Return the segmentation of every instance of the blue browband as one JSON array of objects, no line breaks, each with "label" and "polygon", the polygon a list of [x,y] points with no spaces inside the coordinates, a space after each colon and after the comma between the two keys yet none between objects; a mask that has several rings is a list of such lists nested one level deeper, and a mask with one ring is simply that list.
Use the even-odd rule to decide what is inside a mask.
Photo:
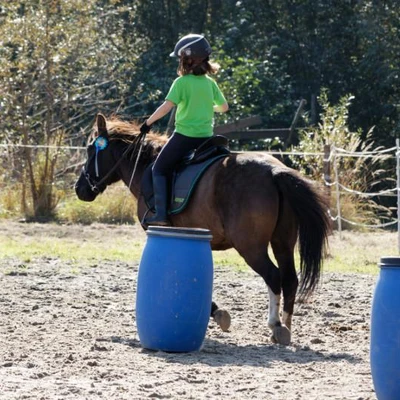
[{"label": "blue browband", "polygon": [[97,179],[99,177],[98,158],[98,152],[104,150],[108,145],[108,140],[107,138],[103,136],[98,136],[100,137],[97,137],[94,143],[96,151],[95,160],[95,171]]}]

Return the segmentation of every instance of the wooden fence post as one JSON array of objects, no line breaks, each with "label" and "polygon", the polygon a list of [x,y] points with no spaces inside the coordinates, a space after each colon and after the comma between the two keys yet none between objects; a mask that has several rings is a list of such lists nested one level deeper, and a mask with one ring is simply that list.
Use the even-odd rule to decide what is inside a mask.
[{"label": "wooden fence post", "polygon": [[337,216],[336,216],[339,235],[339,239],[342,240],[342,222],[341,209],[340,188],[339,176],[338,165],[338,159],[336,149],[334,145],[333,152],[333,160],[334,176],[335,180],[336,196],[336,204]]},{"label": "wooden fence post", "polygon": [[326,192],[328,200],[328,204],[330,208],[331,200],[331,181],[332,183],[331,176],[331,145],[327,144],[324,145],[323,167],[323,173],[324,183],[326,187]]},{"label": "wooden fence post", "polygon": [[289,134],[285,142],[284,149],[286,149],[291,143],[291,142],[295,128],[300,117],[302,113],[304,107],[307,103],[306,99],[301,99],[298,107],[294,116],[293,120],[289,129]]},{"label": "wooden fence post", "polygon": [[311,94],[311,102],[310,100],[311,105],[311,109],[310,113],[311,117],[311,123],[312,125],[316,125],[318,119],[317,112],[317,97],[315,94]]}]

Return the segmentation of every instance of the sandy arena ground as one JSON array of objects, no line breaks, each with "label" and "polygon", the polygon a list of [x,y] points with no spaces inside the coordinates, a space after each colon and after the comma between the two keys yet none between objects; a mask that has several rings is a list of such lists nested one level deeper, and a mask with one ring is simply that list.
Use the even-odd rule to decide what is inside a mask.
[{"label": "sandy arena ground", "polygon": [[[182,354],[149,351],[141,348],[135,324],[135,300],[138,263],[109,262],[84,266],[78,271],[70,264],[54,258],[31,260],[27,269],[19,268],[18,260],[0,261],[0,399],[8,400],[21,399],[91,399],[238,399],[321,400],[332,399],[359,400],[376,399],[371,380],[369,360],[369,325],[371,300],[376,277],[366,275],[324,274],[322,286],[308,304],[297,304],[293,325],[292,344],[287,347],[271,344],[266,320],[267,310],[267,290],[261,278],[251,271],[238,272],[228,267],[216,267],[214,277],[214,300],[232,314],[232,325],[229,332],[222,332],[214,321],[210,321],[202,351]],[[14,235],[61,235],[81,235],[83,231],[87,239],[109,235],[126,234],[132,227],[120,228],[108,232],[106,226],[100,230],[87,227],[38,226],[34,224],[20,224],[11,228]]]}]

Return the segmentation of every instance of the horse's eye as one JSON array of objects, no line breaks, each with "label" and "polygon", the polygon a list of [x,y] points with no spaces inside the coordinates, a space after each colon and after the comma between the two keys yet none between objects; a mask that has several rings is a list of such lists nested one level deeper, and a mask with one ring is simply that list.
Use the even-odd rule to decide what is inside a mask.
[{"label": "horse's eye", "polygon": [[86,150],[88,155],[92,154],[93,152],[94,154],[95,148],[93,143],[92,143],[88,145]]}]

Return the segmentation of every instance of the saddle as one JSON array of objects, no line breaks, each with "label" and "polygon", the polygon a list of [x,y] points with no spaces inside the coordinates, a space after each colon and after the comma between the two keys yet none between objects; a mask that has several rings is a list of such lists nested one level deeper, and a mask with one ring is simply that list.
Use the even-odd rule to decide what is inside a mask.
[{"label": "saddle", "polygon": [[[222,158],[227,157],[230,153],[228,146],[228,139],[220,134],[212,137],[203,143],[196,149],[187,154],[183,159],[181,163],[177,165],[173,174],[170,190],[169,214],[172,215],[180,213],[185,209],[194,190],[201,177],[204,173],[213,163]],[[146,169],[143,175],[141,185],[141,193],[149,210],[155,211],[154,204],[154,198],[152,176],[152,163]]]}]

